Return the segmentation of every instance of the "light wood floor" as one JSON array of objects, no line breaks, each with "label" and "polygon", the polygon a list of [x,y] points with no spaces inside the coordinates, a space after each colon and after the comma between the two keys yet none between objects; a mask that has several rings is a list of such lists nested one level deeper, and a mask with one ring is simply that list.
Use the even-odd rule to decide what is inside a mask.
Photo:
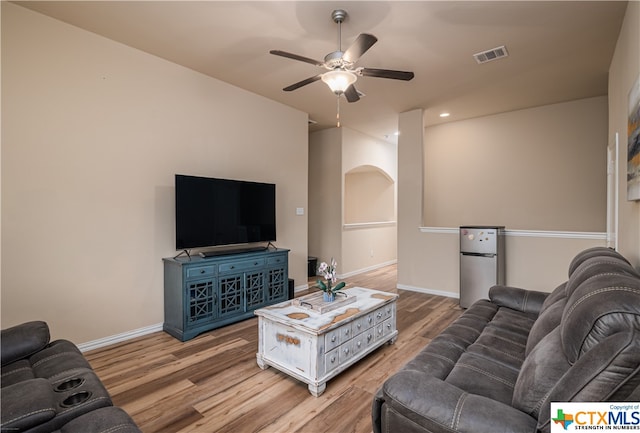
[{"label": "light wood floor", "polygon": [[359,286],[400,293],[397,308],[398,339],[394,345],[384,345],[327,383],[326,391],[318,398],[311,396],[306,385],[272,368],[261,370],[256,364],[257,340],[257,317],[206,333],[183,343],[163,332],[156,333],[85,353],[88,359],[112,396],[114,403],[127,411],[144,432],[263,432],[314,432],[371,432],[371,399],[383,381],[418,353],[428,342],[461,313],[457,300],[396,289],[396,269],[394,265],[346,279],[350,286]]}]

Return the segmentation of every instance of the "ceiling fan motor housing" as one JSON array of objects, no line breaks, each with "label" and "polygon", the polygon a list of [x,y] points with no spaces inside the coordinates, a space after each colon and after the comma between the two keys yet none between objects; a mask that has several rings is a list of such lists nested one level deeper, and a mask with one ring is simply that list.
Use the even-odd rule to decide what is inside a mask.
[{"label": "ceiling fan motor housing", "polygon": [[344,22],[347,16],[347,12],[346,11],[341,9],[337,9],[332,12],[331,16],[333,20],[335,23],[339,23]]},{"label": "ceiling fan motor housing", "polygon": [[326,55],[324,59],[324,64],[327,69],[345,68],[349,69],[353,66],[353,62],[348,62],[343,58],[344,52],[342,51],[336,51]]}]

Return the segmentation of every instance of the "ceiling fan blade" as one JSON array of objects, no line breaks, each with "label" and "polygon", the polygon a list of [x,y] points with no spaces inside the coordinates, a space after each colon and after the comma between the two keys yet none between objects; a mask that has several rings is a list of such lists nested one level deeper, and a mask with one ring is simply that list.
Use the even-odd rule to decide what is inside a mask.
[{"label": "ceiling fan blade", "polygon": [[292,91],[304,86],[312,83],[319,80],[321,78],[322,74],[317,74],[319,75],[314,76],[293,84],[282,89],[285,91]]},{"label": "ceiling fan blade", "polygon": [[271,54],[288,58],[312,64],[318,66],[324,66],[324,63],[316,60],[295,54],[279,50],[271,50],[270,53]]},{"label": "ceiling fan blade", "polygon": [[369,77],[387,78],[391,79],[402,80],[408,81],[414,78],[414,73],[412,72],[391,70],[370,68],[359,68],[358,71],[362,76]]},{"label": "ceiling fan blade", "polygon": [[378,39],[374,36],[370,34],[362,33],[357,38],[354,42],[344,53],[342,58],[347,62],[351,63],[355,63],[364,53],[376,43]]},{"label": "ceiling fan blade", "polygon": [[348,87],[344,93],[345,97],[349,103],[351,103],[359,101],[360,99],[358,92],[353,84]]}]

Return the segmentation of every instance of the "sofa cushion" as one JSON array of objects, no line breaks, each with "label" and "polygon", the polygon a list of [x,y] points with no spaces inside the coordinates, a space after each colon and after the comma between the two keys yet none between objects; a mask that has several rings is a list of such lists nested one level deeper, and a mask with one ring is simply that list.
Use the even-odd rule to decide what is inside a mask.
[{"label": "sofa cushion", "polygon": [[[382,426],[382,431],[407,433],[418,432],[464,432],[475,433],[480,431],[493,432],[536,432],[536,420],[508,405],[483,396],[471,394],[446,382],[435,378],[427,372],[408,371],[403,369],[387,380],[374,400],[372,416],[376,419],[384,419],[384,423],[374,423],[374,432],[381,431],[377,429]],[[381,408],[380,401],[385,403]]]},{"label": "sofa cushion", "polygon": [[111,406],[97,409],[72,420],[66,424],[59,430],[53,433],[140,433],[140,431],[127,413],[120,408]]},{"label": "sofa cushion", "polygon": [[569,363],[573,364],[584,354],[606,338],[619,332],[640,331],[640,279],[625,275],[612,273],[596,275],[583,282],[570,296],[564,311],[561,323],[562,348]]},{"label": "sofa cushion", "polygon": [[56,404],[53,391],[49,382],[45,379],[40,379],[36,378],[16,384],[3,387],[0,392],[1,411],[0,412],[0,427],[3,432],[22,432],[37,426],[47,423],[55,417],[56,413]]},{"label": "sofa cushion", "polygon": [[30,358],[31,363],[37,377],[41,377],[54,378],[67,375],[73,371],[86,369],[91,370],[91,366],[75,344],[67,340],[56,340],[48,345],[47,347]]},{"label": "sofa cushion", "polygon": [[567,282],[565,290],[566,296],[571,296],[574,291],[587,280],[598,275],[608,274],[613,273],[629,275],[638,278],[640,276],[630,264],[626,260],[613,256],[605,256],[603,257],[593,257],[585,260],[576,268]]},{"label": "sofa cushion", "polygon": [[0,382],[3,387],[15,384],[16,383],[35,378],[34,372],[28,359],[23,359],[2,367],[1,380]]},{"label": "sofa cushion", "polygon": [[532,291],[514,287],[499,285],[495,285],[489,288],[489,297],[491,301],[499,306],[507,307],[514,310],[535,315],[538,315],[545,300],[549,294],[545,292]]},{"label": "sofa cushion", "polygon": [[50,335],[48,325],[42,321],[32,321],[11,327],[0,331],[0,355],[2,367],[16,361],[26,358],[43,349],[50,342]]},{"label": "sofa cushion", "polygon": [[513,395],[512,406],[536,418],[542,406],[547,400],[549,394],[558,381],[571,366],[567,361],[560,348],[561,344],[561,338],[560,327],[556,327],[540,341],[526,358],[518,376]]},{"label": "sofa cushion", "polygon": [[28,379],[37,377],[55,380],[55,379],[68,376],[76,372],[91,371],[90,365],[86,359],[75,345],[69,341],[65,340],[56,340],[45,347],[27,359],[21,360],[2,367],[2,387]]},{"label": "sofa cushion", "polygon": [[543,303],[539,314],[542,314],[545,310],[558,301],[567,297],[566,292],[566,286],[567,282],[563,282],[550,293]]},{"label": "sofa cushion", "polygon": [[561,298],[544,310],[535,322],[532,327],[529,334],[526,345],[525,356],[528,356],[544,337],[548,335],[553,330],[559,326],[566,303],[566,298]]},{"label": "sofa cushion", "polygon": [[[555,401],[624,401],[640,384],[640,307],[640,279],[627,275],[612,273],[598,273],[583,281],[572,293],[564,307],[560,324],[541,340],[531,351],[524,362],[514,390],[513,406],[539,419],[540,428],[544,431],[549,431],[549,402]],[[539,320],[556,309],[555,304],[542,314]]]},{"label": "sofa cushion", "polygon": [[495,315],[498,310],[497,306],[486,300],[481,300],[467,310],[436,337],[415,357],[405,365],[403,369],[426,372],[442,380],[448,376],[460,357],[467,349],[472,344],[480,337],[482,331]]},{"label": "sofa cushion", "polygon": [[565,374],[550,391],[546,399],[542,404],[538,417],[538,427],[543,432],[548,432],[550,428],[550,402],[555,401],[637,401],[637,393],[640,386],[640,373],[638,369],[640,362],[640,334],[636,331],[617,333],[603,340],[596,346],[580,358]]},{"label": "sofa cushion", "polygon": [[606,247],[601,247],[600,246],[586,249],[580,252],[574,257],[570,263],[568,270],[568,276],[571,277],[576,268],[582,264],[586,260],[590,258],[597,257],[615,257],[621,259],[628,264],[630,263],[619,253],[613,249]]}]

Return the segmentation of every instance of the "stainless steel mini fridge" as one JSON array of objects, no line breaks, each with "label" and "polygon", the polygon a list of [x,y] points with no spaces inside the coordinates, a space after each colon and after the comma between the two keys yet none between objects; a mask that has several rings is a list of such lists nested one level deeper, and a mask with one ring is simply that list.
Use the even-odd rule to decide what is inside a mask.
[{"label": "stainless steel mini fridge", "polygon": [[487,299],[489,288],[495,284],[505,285],[505,257],[504,226],[460,226],[460,307],[467,308],[480,299]]}]

